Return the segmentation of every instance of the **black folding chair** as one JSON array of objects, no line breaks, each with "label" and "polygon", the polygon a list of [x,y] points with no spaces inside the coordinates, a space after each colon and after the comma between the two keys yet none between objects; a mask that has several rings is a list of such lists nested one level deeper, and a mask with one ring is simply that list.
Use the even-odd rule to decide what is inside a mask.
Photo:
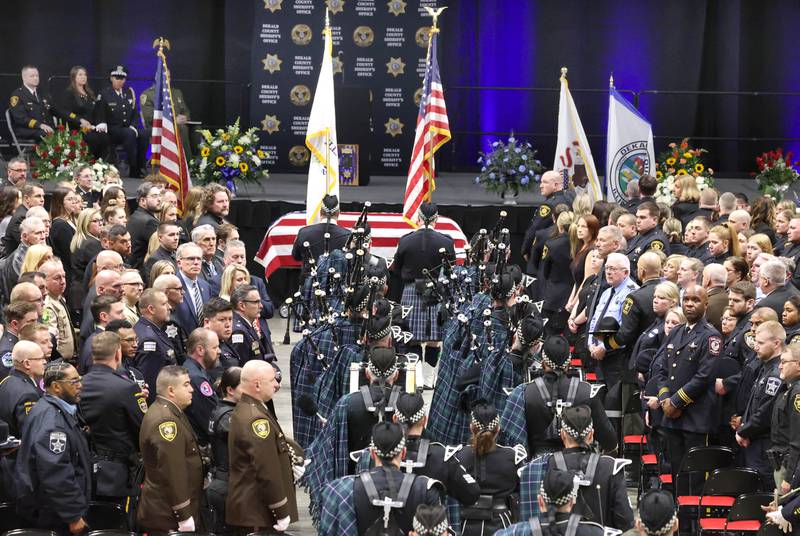
[{"label": "black folding chair", "polygon": [[0,534],[4,533],[11,530],[17,529],[24,526],[28,523],[20,518],[17,514],[16,510],[16,506],[12,501],[7,503],[0,503]]},{"label": "black folding chair", "polygon": [[116,531],[120,530],[126,532],[128,531],[127,517],[121,505],[117,503],[109,502],[94,501],[89,503],[89,508],[85,519],[91,530],[112,530]]},{"label": "black folding chair", "polygon": [[740,495],[754,493],[760,488],[760,477],[756,470],[745,468],[729,468],[715,470],[706,481],[697,507],[698,515],[697,522],[701,530],[710,531],[723,530],[732,507]]},{"label": "black folding chair", "polygon": [[766,514],[762,508],[773,501],[773,495],[765,492],[760,493],[742,494],[736,500],[729,512],[725,529],[726,534],[731,534],[735,536],[742,535],[756,535],[766,520]]},{"label": "black folding chair", "polygon": [[685,527],[694,527],[698,516],[697,511],[702,490],[702,485],[705,481],[707,475],[720,468],[730,467],[734,461],[734,454],[731,448],[716,446],[701,446],[691,448],[684,456],[679,469],[676,474],[676,482],[672,482],[679,507],[679,521]]},{"label": "black folding chair", "polygon": [[94,530],[87,533],[87,536],[136,536],[137,533],[120,530]]},{"label": "black folding chair", "polygon": [[17,529],[8,531],[3,534],[3,536],[57,536],[56,532],[42,529],[26,529]]},{"label": "black folding chair", "polygon": [[6,109],[5,114],[5,119],[7,123],[8,129],[12,139],[11,140],[15,148],[16,148],[20,157],[25,157],[25,151],[31,149],[35,146],[35,143],[31,141],[19,140],[14,130],[13,123],[11,118],[10,109]]}]

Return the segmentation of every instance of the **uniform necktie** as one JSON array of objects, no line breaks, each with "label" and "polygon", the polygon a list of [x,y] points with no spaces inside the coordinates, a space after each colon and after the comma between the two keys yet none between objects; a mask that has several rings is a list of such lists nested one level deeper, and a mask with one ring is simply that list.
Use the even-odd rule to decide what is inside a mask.
[{"label": "uniform necktie", "polygon": [[203,302],[201,293],[197,282],[196,280],[192,282],[193,294],[193,298],[195,307],[196,317],[199,319],[202,309]]},{"label": "uniform necktie", "polygon": [[607,301],[604,305],[604,306],[599,317],[598,318],[598,323],[604,317],[607,310],[612,300],[615,293],[615,290],[612,286],[611,291],[611,292]]}]

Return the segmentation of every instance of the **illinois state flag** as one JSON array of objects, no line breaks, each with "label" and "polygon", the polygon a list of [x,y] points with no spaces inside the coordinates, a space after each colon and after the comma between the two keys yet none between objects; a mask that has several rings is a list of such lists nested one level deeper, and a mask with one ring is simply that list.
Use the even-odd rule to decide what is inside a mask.
[{"label": "illinois state flag", "polygon": [[337,143],[332,60],[332,42],[330,29],[327,25],[323,33],[325,38],[324,55],[309,120],[305,143],[311,153],[311,157],[307,187],[306,213],[307,225],[318,221],[323,198],[327,194],[339,196],[339,163]]},{"label": "illinois state flag", "polygon": [[642,175],[651,174],[655,164],[653,136],[651,124],[612,86],[610,90],[607,141],[606,178],[607,196],[608,201],[622,202],[626,200],[626,189],[630,181],[639,179]]},{"label": "illinois state flag", "polygon": [[558,122],[558,136],[556,152],[554,160],[554,170],[561,172],[572,181],[576,188],[587,191],[591,198],[596,201],[603,199],[603,193],[586,135],[581,123],[576,107],[569,91],[565,68],[560,79],[561,83]]}]

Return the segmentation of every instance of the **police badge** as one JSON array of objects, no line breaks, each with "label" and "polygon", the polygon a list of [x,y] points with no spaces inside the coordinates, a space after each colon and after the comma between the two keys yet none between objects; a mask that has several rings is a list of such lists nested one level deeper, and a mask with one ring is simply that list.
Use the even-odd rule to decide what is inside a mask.
[{"label": "police badge", "polygon": [[308,45],[311,41],[313,33],[311,29],[308,25],[304,24],[297,24],[292,28],[291,33],[291,38],[293,42],[297,45],[303,46]]},{"label": "police badge", "polygon": [[386,133],[387,134],[393,137],[397,136],[402,135],[404,125],[399,118],[389,118],[389,120],[385,123]]},{"label": "police badge", "polygon": [[270,74],[274,74],[276,71],[280,71],[280,67],[282,62],[279,58],[277,54],[267,54],[266,58],[261,60],[263,64],[263,69],[270,72]]},{"label": "police badge", "polygon": [[394,14],[392,15],[398,16],[401,14],[405,13],[405,9],[407,4],[402,0],[390,0],[387,4],[388,9],[389,13]]},{"label": "police badge", "polygon": [[265,131],[270,134],[278,132],[279,128],[281,122],[273,115],[266,115],[264,119],[261,122],[261,128]]},{"label": "police badge", "polygon": [[344,0],[326,0],[326,4],[331,14],[334,14],[342,12],[344,8]]},{"label": "police badge", "polygon": [[173,339],[178,335],[178,328],[174,324],[170,324],[165,328],[165,332],[168,338]]},{"label": "police badge", "polygon": [[374,40],[374,33],[372,29],[368,26],[359,26],[354,30],[353,35],[353,39],[356,45],[360,47],[368,47],[372,45]]},{"label": "police badge", "polygon": [[49,438],[49,447],[50,451],[56,454],[60,454],[63,453],[66,447],[67,439],[66,433],[62,432],[51,432]]},{"label": "police badge", "polygon": [[427,49],[430,38],[430,32],[431,28],[427,26],[423,26],[418,29],[415,34],[415,40],[418,46]]},{"label": "police badge", "polygon": [[162,438],[169,442],[173,441],[177,435],[177,424],[173,421],[167,421],[159,424],[158,429],[160,434]]},{"label": "police badge", "polygon": [[264,0],[264,10],[268,10],[272,13],[281,10],[282,6],[281,5],[283,0]]},{"label": "police badge", "polygon": [[301,84],[299,84],[292,87],[290,91],[290,99],[293,104],[297,106],[306,106],[310,102],[311,98],[311,92],[308,86]]},{"label": "police badge", "polygon": [[395,78],[401,74],[404,74],[404,69],[406,64],[403,62],[402,58],[398,58],[390,57],[390,61],[386,63],[387,69],[387,73],[391,75]]}]

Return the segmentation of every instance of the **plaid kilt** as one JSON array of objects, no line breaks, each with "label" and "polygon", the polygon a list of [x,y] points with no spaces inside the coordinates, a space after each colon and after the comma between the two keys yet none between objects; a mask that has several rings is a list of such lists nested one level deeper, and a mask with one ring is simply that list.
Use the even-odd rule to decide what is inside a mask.
[{"label": "plaid kilt", "polygon": [[454,358],[450,374],[445,375],[440,372],[436,385],[429,415],[429,423],[426,429],[431,439],[447,445],[455,445],[462,444],[468,441],[470,436],[469,425],[469,414],[461,409],[460,402],[460,394],[456,387],[458,380],[463,372],[474,363],[474,352],[468,351],[464,359],[461,352],[450,352]]},{"label": "plaid kilt", "polygon": [[520,474],[520,519],[528,519],[540,515],[537,499],[547,469],[547,465],[551,454],[547,453],[533,459],[525,466]]},{"label": "plaid kilt", "polygon": [[533,536],[530,526],[529,521],[524,521],[511,525],[508,527],[495,532],[494,536]]},{"label": "plaid kilt", "polygon": [[436,341],[442,341],[441,329],[437,321],[440,304],[429,306],[424,304],[421,296],[418,295],[415,289],[415,283],[405,283],[400,304],[413,307],[406,318],[410,330],[413,335],[413,341],[417,342]]},{"label": "plaid kilt", "polygon": [[505,404],[509,395],[505,394],[504,388],[512,389],[519,383],[521,383],[521,379],[516,377],[513,365],[509,351],[505,349],[496,350],[482,363],[482,372],[480,380],[480,396],[492,404],[496,409],[498,413],[502,415]]},{"label": "plaid kilt", "polygon": [[528,446],[528,440],[526,419],[525,398],[526,389],[528,384],[523,384],[514,388],[514,389],[507,399],[500,420],[500,440],[502,444],[511,445],[515,445],[519,444]]},{"label": "plaid kilt", "polygon": [[353,498],[353,494],[355,478],[351,476],[346,476],[335,480],[327,484],[322,495],[322,503],[318,529],[318,535],[323,536],[357,536],[357,520]]},{"label": "plaid kilt", "polygon": [[348,393],[349,383],[349,366],[351,362],[360,362],[363,358],[362,348],[358,345],[353,344],[342,347],[331,361],[328,368],[319,375],[313,389],[313,395],[317,403],[319,413],[326,418],[333,409],[337,402],[343,395]]}]

